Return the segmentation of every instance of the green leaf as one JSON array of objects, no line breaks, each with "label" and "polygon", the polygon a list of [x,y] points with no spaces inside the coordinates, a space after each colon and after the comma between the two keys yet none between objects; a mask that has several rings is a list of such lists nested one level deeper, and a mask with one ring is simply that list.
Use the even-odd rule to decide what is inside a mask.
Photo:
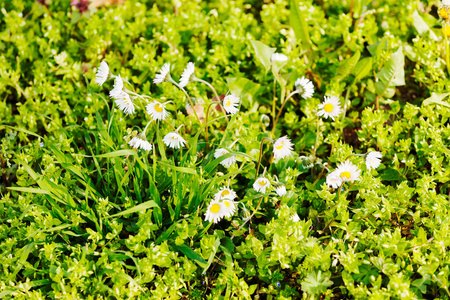
[{"label": "green leaf", "polygon": [[142,211],[150,208],[157,207],[158,207],[157,203],[152,200],[151,200],[135,206],[131,208],[121,212],[113,215],[107,216],[108,218],[120,216],[129,214]]},{"label": "green leaf", "polygon": [[115,151],[100,155],[96,155],[96,157],[105,158],[117,157],[122,156],[132,156],[137,155],[137,152],[134,150],[128,149],[124,149],[126,150],[119,150]]},{"label": "green leaf", "polygon": [[21,187],[7,187],[7,189],[12,190],[24,192],[34,193],[39,194],[51,194],[48,191],[40,189],[35,188]]},{"label": "green leaf", "polygon": [[401,45],[396,52],[392,54],[389,60],[377,74],[378,80],[375,85],[377,94],[380,98],[384,95],[390,99],[395,93],[395,86],[405,85],[404,72],[404,57]]},{"label": "green leaf", "polygon": [[337,74],[334,78],[334,80],[340,81],[348,77],[351,73],[353,69],[354,69],[360,58],[360,51],[357,51],[353,56],[348,59],[338,68],[336,72]]},{"label": "green leaf", "polygon": [[413,19],[413,24],[416,29],[421,36],[422,36],[429,32],[429,36],[432,40],[437,41],[438,41],[438,37],[436,35],[430,28],[428,25],[419,14],[417,10],[415,10],[412,15]]},{"label": "green leaf", "polygon": [[384,170],[381,176],[381,178],[382,180],[393,181],[399,180],[400,176],[399,172],[397,170],[390,168],[388,168]]},{"label": "green leaf", "polygon": [[276,48],[272,48],[259,41],[255,41],[251,40],[251,42],[255,51],[256,56],[261,62],[265,68],[266,72],[270,69],[271,65],[271,57],[274,52],[275,52]]},{"label": "green leaf", "polygon": [[320,270],[316,275],[315,271],[307,274],[306,278],[301,282],[301,286],[302,290],[312,295],[315,295],[320,294],[326,291],[329,286],[333,285],[333,282],[327,277],[323,275],[322,274]]},{"label": "green leaf", "polygon": [[423,106],[434,104],[438,104],[443,106],[450,107],[450,104],[447,102],[442,101],[443,99],[447,97],[450,93],[432,93],[432,94],[429,98],[425,99],[422,103]]},{"label": "green leaf", "polygon": [[172,245],[174,248],[181,252],[187,257],[193,260],[199,264],[202,268],[205,268],[207,263],[201,256],[189,247],[185,245]]},{"label": "green leaf", "polygon": [[159,164],[180,172],[190,174],[197,175],[195,169],[183,167],[179,167],[168,164],[161,162],[159,162]]},{"label": "green leaf", "polygon": [[354,68],[353,67],[352,73],[355,77],[355,82],[357,82],[363,78],[369,73],[372,68],[372,61],[373,61],[372,57],[366,57],[359,61]]},{"label": "green leaf", "polygon": [[290,13],[289,17],[290,23],[294,31],[297,40],[301,41],[307,50],[311,50],[311,41],[310,41],[308,25],[307,25],[305,17],[304,12],[301,11],[297,1],[295,0],[290,0]]}]

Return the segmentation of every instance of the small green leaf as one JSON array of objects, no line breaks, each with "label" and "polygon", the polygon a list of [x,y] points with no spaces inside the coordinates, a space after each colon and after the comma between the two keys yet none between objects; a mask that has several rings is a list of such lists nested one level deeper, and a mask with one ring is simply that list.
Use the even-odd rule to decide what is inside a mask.
[{"label": "small green leaf", "polygon": [[438,41],[438,38],[434,32],[432,31],[428,25],[419,14],[417,10],[415,10],[412,15],[413,19],[413,24],[417,31],[418,31],[419,35],[423,35],[429,32],[429,36],[432,40],[437,41]]},{"label": "small green leaf", "polygon": [[382,180],[393,181],[399,180],[400,176],[399,172],[397,170],[390,168],[388,168],[384,170],[381,176],[381,178]]},{"label": "small green leaf", "polygon": [[446,98],[450,93],[432,93],[431,97],[428,98],[423,101],[422,104],[424,106],[434,104],[438,104],[443,106],[450,107],[450,104],[447,102],[441,101]]},{"label": "small green leaf", "polygon": [[305,279],[301,282],[301,286],[302,290],[312,295],[315,295],[320,294],[326,291],[329,286],[333,285],[333,282],[327,277],[323,275],[322,275],[321,271],[317,271],[319,273],[313,272],[308,273]]},{"label": "small green leaf", "polygon": [[151,200],[135,206],[131,208],[116,214],[108,216],[106,217],[112,218],[110,217],[115,217],[129,214],[142,211],[150,208],[157,207],[159,206],[152,200]]},{"label": "small green leaf", "polygon": [[378,77],[378,81],[375,86],[376,88],[377,95],[381,97],[384,95],[390,99],[395,93],[395,86],[400,86],[405,84],[404,73],[404,57],[401,45],[396,52],[392,54],[389,60],[383,67],[376,75]]},{"label": "small green leaf", "polygon": [[195,261],[203,268],[205,268],[207,263],[201,256],[189,247],[185,245],[172,245],[172,247],[183,253],[185,256]]},{"label": "small green leaf", "polygon": [[338,68],[336,72],[337,74],[334,78],[335,80],[340,81],[348,77],[351,73],[353,69],[354,69],[360,58],[360,53],[358,50],[353,56],[348,59]]},{"label": "small green leaf", "polygon": [[372,61],[373,61],[372,57],[366,57],[359,61],[354,68],[353,67],[352,73],[355,77],[355,82],[357,82],[369,74],[369,73],[372,68]]},{"label": "small green leaf", "polygon": [[271,57],[274,52],[275,52],[276,48],[272,48],[259,41],[255,41],[251,40],[251,42],[254,48],[256,56],[261,62],[265,68],[266,72],[270,69],[271,65]]}]

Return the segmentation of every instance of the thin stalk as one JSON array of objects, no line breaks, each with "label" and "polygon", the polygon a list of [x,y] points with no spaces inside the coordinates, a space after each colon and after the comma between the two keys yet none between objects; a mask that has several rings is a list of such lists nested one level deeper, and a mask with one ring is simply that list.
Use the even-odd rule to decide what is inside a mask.
[{"label": "thin stalk", "polygon": [[259,171],[262,155],[262,151],[263,145],[264,140],[272,140],[266,137],[264,137],[261,141],[260,147],[260,151],[259,158],[256,171],[255,176],[255,180],[257,179]]},{"label": "thin stalk", "polygon": [[225,111],[221,101],[220,102],[220,97],[218,95],[216,91],[212,85],[206,81],[198,78],[195,78],[194,80],[205,84],[212,90],[217,100],[216,101],[220,104],[221,108],[222,111],[225,117],[227,123],[228,125],[228,120],[227,115]]},{"label": "thin stalk", "polygon": [[164,120],[175,132],[177,130],[171,123],[166,120]]},{"label": "thin stalk", "polygon": [[275,116],[276,104],[275,105],[276,99],[276,79],[274,79],[273,92],[273,97],[272,114],[272,119],[275,120]]},{"label": "thin stalk", "polygon": [[317,121],[316,134],[316,138],[315,145],[313,151],[313,160],[315,163],[316,157],[316,153],[318,145],[319,139],[320,124],[320,120],[318,116],[317,117]]},{"label": "thin stalk", "polygon": [[215,103],[220,102],[218,101],[213,101],[208,105],[206,115],[205,132],[206,146],[208,153],[209,151],[209,143],[208,126],[208,119],[210,107]]},{"label": "thin stalk", "polygon": [[[256,213],[259,208],[261,203],[264,198],[264,195],[262,195],[261,194],[260,199],[256,208],[253,212],[241,226],[237,229],[238,231],[242,229],[245,224],[252,219],[252,218]],[[233,234],[233,237],[231,239],[235,236]]]},{"label": "thin stalk", "polygon": [[445,38],[445,45],[446,57],[446,61],[447,71],[449,74],[450,76],[450,54],[448,40],[447,34],[444,34]]},{"label": "thin stalk", "polygon": [[169,81],[176,86],[181,90],[182,90],[185,95],[187,98],[190,104],[197,119],[200,125],[201,122],[196,112],[195,107],[191,99],[185,89],[182,87],[171,78],[170,77]]},{"label": "thin stalk", "polygon": [[277,124],[282,111],[285,105],[292,96],[298,93],[298,91],[296,90],[294,91],[288,95],[288,96],[283,102],[283,98],[282,101],[282,106],[281,106],[279,111],[275,119],[272,130],[272,137],[275,131],[276,127]]}]

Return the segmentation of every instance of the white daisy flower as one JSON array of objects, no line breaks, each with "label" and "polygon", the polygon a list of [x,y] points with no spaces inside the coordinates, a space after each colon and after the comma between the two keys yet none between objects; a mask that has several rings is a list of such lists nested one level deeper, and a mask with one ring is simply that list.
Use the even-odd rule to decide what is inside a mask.
[{"label": "white daisy flower", "polygon": [[236,205],[234,201],[230,199],[226,199],[222,201],[222,202],[225,207],[224,216],[227,217],[232,217],[234,214],[236,210]]},{"label": "white daisy flower", "polygon": [[270,187],[271,185],[268,179],[263,177],[262,177],[260,178],[259,178],[254,182],[253,187],[257,192],[265,193],[266,189]]},{"label": "white daisy flower", "polygon": [[118,106],[120,110],[121,110],[126,114],[134,114],[135,110],[134,104],[133,103],[129,95],[126,93],[122,91],[123,92],[119,95],[117,95],[115,102]]},{"label": "white daisy flower", "polygon": [[[232,164],[236,162],[236,157],[234,156],[230,156],[232,157],[227,158],[220,162],[224,167],[229,168]],[[223,148],[218,148],[220,149],[215,150],[214,156],[215,158],[219,158],[220,156],[228,154],[229,152],[228,150]]]},{"label": "white daisy flower", "polygon": [[336,172],[339,177],[340,177],[342,181],[346,182],[347,181],[352,181],[359,180],[359,177],[361,172],[358,168],[358,167],[354,165],[350,162],[346,161],[339,166],[337,168],[334,172]]},{"label": "white daisy flower", "polygon": [[117,99],[122,97],[123,89],[124,87],[123,80],[119,75],[115,77],[115,80],[113,90],[111,90],[109,94],[111,98]]},{"label": "white daisy flower", "polygon": [[450,0],[442,0],[442,4],[445,6],[450,6]]},{"label": "white daisy flower", "polygon": [[205,221],[209,221],[215,223],[219,222],[225,215],[226,211],[226,205],[221,202],[216,200],[212,200],[208,206],[208,207],[205,214]]},{"label": "white daisy flower", "polygon": [[162,121],[166,119],[170,114],[169,113],[165,108],[165,104],[161,103],[157,101],[154,101],[154,102],[147,105],[146,108],[147,113],[149,114],[154,121],[158,120]]},{"label": "white daisy flower", "polygon": [[314,92],[314,86],[312,82],[308,79],[304,77],[303,77],[296,80],[295,85],[296,88],[299,92],[300,96],[304,98],[305,99],[311,98]]},{"label": "white daisy flower", "polygon": [[223,106],[226,112],[230,114],[235,114],[240,110],[237,108],[239,105],[240,98],[236,97],[233,95],[227,95],[223,100]]},{"label": "white daisy flower", "polygon": [[335,171],[332,172],[327,175],[326,182],[326,184],[330,187],[335,188],[339,188],[342,183],[342,180],[338,173]]},{"label": "white daisy flower", "polygon": [[145,139],[143,139],[138,136],[137,137],[133,137],[129,143],[128,144],[132,147],[136,149],[142,149],[147,151],[151,151],[152,149],[152,145]]},{"label": "white daisy flower", "polygon": [[186,67],[181,76],[180,82],[180,86],[183,87],[185,87],[189,82],[193,81],[195,77],[194,73],[195,71],[195,67],[194,63],[190,62],[189,62]]},{"label": "white daisy flower", "polygon": [[372,151],[366,155],[366,160],[365,158],[366,165],[368,170],[375,169],[376,169],[380,166],[382,155],[380,152],[376,151]]},{"label": "white daisy flower", "polygon": [[165,63],[158,72],[160,73],[155,75],[155,80],[154,78],[153,83],[158,84],[160,83],[169,81],[170,77],[170,63]]},{"label": "white daisy flower", "polygon": [[229,188],[223,187],[215,194],[214,199],[217,200],[222,200],[226,199],[233,200],[237,197],[236,192]]},{"label": "white daisy flower", "polygon": [[275,189],[276,192],[279,197],[283,197],[287,193],[286,188],[283,184],[279,184]]},{"label": "white daisy flower", "polygon": [[278,53],[273,53],[271,57],[271,61],[273,62],[275,61],[280,62],[284,62],[288,60],[288,57],[286,55]]},{"label": "white daisy flower", "polygon": [[101,86],[108,78],[109,76],[109,68],[108,64],[104,61],[102,61],[97,71],[95,81],[97,84]]},{"label": "white daisy flower", "polygon": [[292,147],[293,145],[290,140],[287,136],[285,136],[278,139],[277,139],[273,145],[274,157],[275,160],[282,159],[292,154]]},{"label": "white daisy flower", "polygon": [[300,218],[298,214],[296,213],[294,214],[290,217],[290,221],[291,220],[294,222],[299,222],[300,220]]},{"label": "white daisy flower", "polygon": [[323,97],[325,98],[324,102],[317,107],[320,109],[317,113],[318,116],[324,116],[322,117],[327,118],[329,117],[334,120],[335,117],[338,117],[341,112],[341,109],[339,101],[339,97],[335,96],[328,97],[327,96]]},{"label": "white daisy flower", "polygon": [[171,148],[178,149],[185,146],[186,142],[187,143],[185,139],[183,139],[176,131],[168,133],[163,139],[163,143],[164,141],[165,145]]}]

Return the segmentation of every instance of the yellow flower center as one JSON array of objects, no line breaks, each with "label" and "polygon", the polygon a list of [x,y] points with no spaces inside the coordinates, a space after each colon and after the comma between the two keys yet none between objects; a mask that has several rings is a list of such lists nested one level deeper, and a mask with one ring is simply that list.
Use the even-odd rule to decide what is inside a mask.
[{"label": "yellow flower center", "polygon": [[267,181],[265,180],[259,180],[258,183],[263,186],[267,184]]},{"label": "yellow flower center", "polygon": [[323,107],[326,112],[329,113],[334,110],[332,109],[334,108],[332,104],[328,103],[323,106],[325,107]]},{"label": "yellow flower center", "polygon": [[284,145],[283,142],[279,142],[281,143],[277,146],[275,148],[278,150],[282,149]]},{"label": "yellow flower center", "polygon": [[156,112],[161,113],[163,111],[163,107],[158,103],[156,105],[155,103],[154,109],[155,107],[155,111],[158,111]]},{"label": "yellow flower center", "polygon": [[178,138],[176,136],[172,136],[173,141],[174,140]]},{"label": "yellow flower center", "polygon": [[230,207],[230,205],[229,201],[225,201],[222,203],[224,203],[226,207]]},{"label": "yellow flower center", "polygon": [[231,105],[231,101],[227,101],[225,104],[226,106],[230,106]]},{"label": "yellow flower center", "polygon": [[448,9],[442,8],[440,9],[439,10],[439,15],[444,19],[448,19],[449,16],[447,10]]},{"label": "yellow flower center", "polygon": [[230,194],[231,193],[227,190],[223,190],[225,191],[222,191],[221,196],[225,196]]},{"label": "yellow flower center", "polygon": [[342,178],[346,177],[344,178],[350,179],[351,177],[351,173],[347,171],[345,171],[341,173],[340,177]]},{"label": "yellow flower center", "polygon": [[210,211],[213,213],[218,213],[220,209],[220,205],[218,204],[214,204],[210,207]]}]

